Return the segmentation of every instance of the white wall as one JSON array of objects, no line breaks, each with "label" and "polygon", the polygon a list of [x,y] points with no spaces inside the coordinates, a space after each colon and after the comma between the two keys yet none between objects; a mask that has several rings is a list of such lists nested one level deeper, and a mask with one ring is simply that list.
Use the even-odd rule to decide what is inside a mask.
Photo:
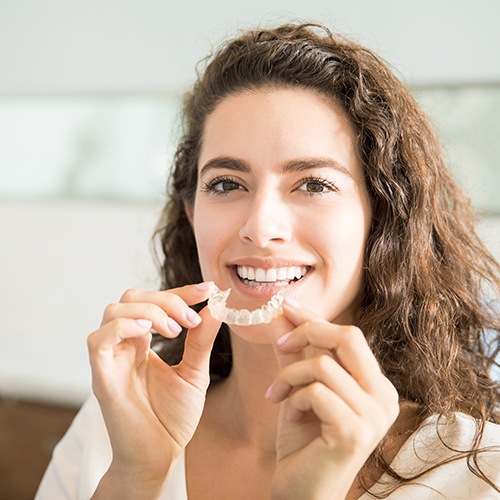
[{"label": "white wall", "polygon": [[0,201],[0,394],[75,403],[80,403],[89,391],[90,377],[85,337],[99,326],[105,306],[118,300],[127,287],[158,289],[157,272],[149,249],[150,241],[159,212],[158,205],[140,203],[60,201],[5,201]]},{"label": "white wall", "polygon": [[[257,22],[297,18],[323,20],[373,47],[399,68],[406,79],[421,83],[500,82],[500,32],[497,25],[500,18],[500,3],[496,0],[419,0],[308,1],[301,0],[229,2],[223,0],[178,2],[154,0],[81,0],[0,0],[0,97],[16,95],[101,94],[145,93],[178,94],[192,77],[194,64],[226,33]],[[127,287],[156,287],[157,283],[148,245],[158,212],[158,205],[150,204],[34,199],[30,200],[0,200],[0,394],[80,403],[89,389],[90,382],[85,341],[87,334],[98,327],[105,304],[117,300]],[[497,218],[482,222],[481,230],[496,254],[500,257],[500,223]]]},{"label": "white wall", "polygon": [[214,43],[236,28],[262,22],[294,18],[318,20],[355,37],[378,50],[408,78],[419,82],[500,81],[499,33],[500,5],[499,0],[315,0],[260,0],[244,1],[210,0],[185,0],[181,2],[170,0],[0,0],[0,94],[79,92],[179,92],[192,77],[194,65]]}]

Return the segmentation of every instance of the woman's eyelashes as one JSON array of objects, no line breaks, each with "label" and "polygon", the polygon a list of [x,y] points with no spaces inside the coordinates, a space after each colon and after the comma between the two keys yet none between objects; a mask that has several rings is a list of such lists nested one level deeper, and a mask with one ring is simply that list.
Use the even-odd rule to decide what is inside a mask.
[{"label": "woman's eyelashes", "polygon": [[333,192],[337,192],[338,190],[337,186],[332,182],[328,180],[321,177],[307,177],[301,179],[294,190],[300,191],[312,196],[317,195],[321,195]]},{"label": "woman's eyelashes", "polygon": [[[335,183],[325,178],[315,176],[301,178],[294,186],[291,192],[298,192],[306,194],[309,196],[322,195],[334,192],[338,192],[339,190]],[[227,194],[231,192],[240,190],[244,191],[248,191],[240,179],[229,176],[217,176],[217,177],[201,183],[201,191],[219,196]]]},{"label": "woman's eyelashes", "polygon": [[239,190],[246,190],[246,188],[242,185],[240,180],[238,179],[226,176],[219,176],[209,180],[201,183],[201,191],[211,193],[215,195],[224,195],[232,191]]}]

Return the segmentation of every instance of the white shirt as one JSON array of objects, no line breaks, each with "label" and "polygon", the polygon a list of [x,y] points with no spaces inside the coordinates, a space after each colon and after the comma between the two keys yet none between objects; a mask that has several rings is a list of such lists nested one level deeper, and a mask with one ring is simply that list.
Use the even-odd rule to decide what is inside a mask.
[{"label": "white shirt", "polygon": [[[83,406],[65,435],[56,447],[52,459],[40,485],[35,500],[54,500],[71,499],[88,500],[94,492],[101,478],[109,467],[112,455],[110,442],[101,412],[95,397],[91,396]],[[423,499],[500,499],[500,495],[469,470],[464,458],[427,473],[414,484],[403,485],[387,498],[400,500]],[[436,432],[437,417],[433,416],[425,420],[420,429],[406,441],[391,464],[394,469],[403,475],[417,472],[454,454],[441,443]],[[487,423],[482,441],[482,446],[496,446],[495,451],[479,454],[479,462],[482,469],[495,484],[500,486],[500,425]],[[475,431],[475,423],[471,417],[458,413],[453,425],[446,427],[439,425],[446,443],[455,448],[465,450],[469,447]],[[184,454],[182,454],[173,469],[166,489],[161,496],[161,500],[188,500],[187,493]],[[384,474],[369,492],[381,492],[388,476]],[[360,499],[369,500],[371,496],[364,494]]]}]

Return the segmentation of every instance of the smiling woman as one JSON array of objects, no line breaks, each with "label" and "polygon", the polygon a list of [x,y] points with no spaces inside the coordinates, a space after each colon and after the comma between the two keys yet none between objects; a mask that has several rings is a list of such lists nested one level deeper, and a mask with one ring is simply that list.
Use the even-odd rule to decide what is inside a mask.
[{"label": "smiling woman", "polygon": [[[283,286],[252,286],[242,281],[236,272],[238,266],[251,267],[259,274],[291,266],[310,269],[301,279],[286,282],[286,294],[293,294],[306,307],[318,315],[336,323],[351,324],[353,319],[351,310],[361,287],[364,248],[370,225],[371,211],[369,199],[350,124],[338,107],[315,93],[299,89],[268,88],[238,93],[223,100],[206,120],[198,163],[200,171],[197,190],[193,204],[186,207],[193,226],[203,278],[213,281],[221,288],[232,288],[231,303],[236,308],[256,308],[281,290]],[[319,300],[325,296],[331,297],[329,301]]]},{"label": "smiling woman", "polygon": [[[168,200],[157,232],[164,255],[161,267],[164,291],[127,290],[119,302],[106,307],[101,325],[88,339],[95,397],[90,398],[57,448],[37,497],[97,498],[239,499],[430,498],[437,493],[447,498],[487,498],[500,493],[500,430],[498,419],[499,388],[489,375],[499,349],[499,315],[484,300],[486,287],[498,294],[500,269],[474,232],[472,210],[444,165],[437,141],[415,100],[378,57],[366,49],[317,25],[287,25],[244,33],[216,53],[184,102],[185,129],[175,158]],[[273,312],[268,321],[251,321],[254,312]],[[233,289],[231,295],[218,294],[216,287]]]}]

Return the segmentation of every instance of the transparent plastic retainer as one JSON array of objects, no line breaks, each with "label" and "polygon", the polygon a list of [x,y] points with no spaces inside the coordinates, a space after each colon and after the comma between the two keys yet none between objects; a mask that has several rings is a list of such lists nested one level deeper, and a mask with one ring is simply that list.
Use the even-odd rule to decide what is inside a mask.
[{"label": "transparent plastic retainer", "polygon": [[225,323],[244,326],[248,326],[269,323],[280,314],[285,295],[282,291],[275,295],[262,307],[253,311],[245,309],[236,309],[226,307],[226,302],[232,288],[222,291],[213,283],[211,293],[208,299],[208,307],[213,318]]}]

